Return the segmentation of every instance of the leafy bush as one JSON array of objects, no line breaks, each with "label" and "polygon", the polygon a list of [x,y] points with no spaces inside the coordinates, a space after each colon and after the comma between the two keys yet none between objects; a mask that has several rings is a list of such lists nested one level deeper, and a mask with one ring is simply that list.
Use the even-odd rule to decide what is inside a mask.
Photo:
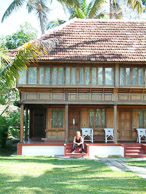
[{"label": "leafy bush", "polygon": [[6,117],[0,116],[0,146],[4,148],[5,146],[6,148],[6,142],[8,135],[8,131],[9,125],[8,121]]},{"label": "leafy bush", "polygon": [[7,114],[9,121],[9,126],[10,124],[9,131],[9,137],[18,138],[19,138],[20,128],[20,109],[17,110],[12,112],[7,113]]}]

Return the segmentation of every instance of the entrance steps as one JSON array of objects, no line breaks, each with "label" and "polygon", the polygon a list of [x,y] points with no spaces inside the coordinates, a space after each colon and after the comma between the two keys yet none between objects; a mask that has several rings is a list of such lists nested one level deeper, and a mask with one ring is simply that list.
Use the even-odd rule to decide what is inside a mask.
[{"label": "entrance steps", "polygon": [[125,149],[125,155],[124,153],[125,157],[134,157],[136,158],[141,157],[139,158],[143,157],[146,157],[146,152],[141,144],[126,144],[124,145]]},{"label": "entrance steps", "polygon": [[87,146],[88,145],[84,144],[85,149],[85,153],[80,153],[80,151],[81,147],[76,147],[74,153],[72,153],[71,148],[72,150],[72,145],[74,144],[70,143],[67,143],[69,144],[64,144],[64,156],[67,157],[88,157],[89,155],[87,150]]}]

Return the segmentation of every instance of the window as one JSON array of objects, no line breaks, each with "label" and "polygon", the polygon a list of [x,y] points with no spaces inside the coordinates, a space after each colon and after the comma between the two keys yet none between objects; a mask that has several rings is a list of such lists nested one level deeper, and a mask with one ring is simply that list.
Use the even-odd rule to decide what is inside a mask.
[{"label": "window", "polygon": [[39,82],[40,84],[44,84],[44,68],[42,67],[40,67],[39,78]]},{"label": "window", "polygon": [[26,70],[22,70],[22,72],[19,72],[18,84],[26,84]]},{"label": "window", "polygon": [[90,81],[90,71],[89,67],[86,67],[85,70],[85,85],[89,85]]},{"label": "window", "polygon": [[146,126],[146,110],[139,110],[138,114],[138,118],[139,128],[145,128]]},{"label": "window", "polygon": [[132,68],[132,85],[137,85],[137,68]]},{"label": "window", "polygon": [[105,85],[113,85],[113,68],[105,68]]},{"label": "window", "polygon": [[98,68],[98,85],[103,85],[103,68],[99,67],[101,68]]},{"label": "window", "polygon": [[130,68],[129,67],[127,68],[122,68],[124,67],[120,68],[120,85],[125,85],[142,86],[144,85],[144,68],[140,68],[134,67]]},{"label": "window", "polygon": [[66,84],[69,85],[70,83],[70,67],[66,67]]},{"label": "window", "polygon": [[120,68],[120,85],[124,85],[124,68]]},{"label": "window", "polygon": [[75,85],[76,83],[76,67],[72,67],[72,84]]},{"label": "window", "polygon": [[89,112],[89,127],[94,128],[100,128],[105,127],[105,109],[90,109]]},{"label": "window", "polygon": [[126,85],[129,85],[130,83],[130,68],[126,68]]},{"label": "window", "polygon": [[63,85],[63,74],[64,70],[63,72],[63,67],[59,67],[59,85]]},{"label": "window", "polygon": [[96,75],[96,68],[92,68],[91,72],[92,70],[92,84],[95,85],[96,85],[97,80]]},{"label": "window", "polygon": [[138,83],[139,85],[143,85],[143,70],[144,69],[140,68],[138,70],[138,76],[139,80],[138,78]]},{"label": "window", "polygon": [[79,85],[82,85],[83,83],[83,67],[80,67],[79,70]]},{"label": "window", "polygon": [[57,68],[55,67],[56,68],[52,68],[52,85],[57,85]]},{"label": "window", "polygon": [[52,120],[51,124],[52,128],[63,128],[63,109],[57,109],[53,108],[52,111]]},{"label": "window", "polygon": [[48,85],[50,84],[50,67],[48,67],[47,66],[46,70],[45,74],[46,72],[46,77],[45,84]]},{"label": "window", "polygon": [[37,82],[37,67],[29,67],[28,70],[28,84],[36,84]]}]

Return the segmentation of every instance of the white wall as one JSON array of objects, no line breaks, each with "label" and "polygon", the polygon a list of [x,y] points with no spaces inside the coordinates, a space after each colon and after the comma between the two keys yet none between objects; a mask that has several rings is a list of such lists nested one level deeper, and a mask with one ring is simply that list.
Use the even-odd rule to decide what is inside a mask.
[{"label": "white wall", "polygon": [[89,146],[89,157],[92,157],[96,155],[97,156],[106,156],[115,155],[119,155],[124,157],[124,147],[120,146]]},{"label": "white wall", "polygon": [[52,156],[57,155],[64,155],[64,146],[22,146],[22,155],[31,156],[38,156],[42,155],[46,156],[45,155],[47,156],[54,155]]}]

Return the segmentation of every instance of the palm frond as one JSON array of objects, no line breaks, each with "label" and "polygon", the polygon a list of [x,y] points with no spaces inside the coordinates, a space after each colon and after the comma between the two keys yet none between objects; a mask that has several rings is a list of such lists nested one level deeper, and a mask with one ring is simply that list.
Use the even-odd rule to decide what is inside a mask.
[{"label": "palm frond", "polygon": [[76,8],[79,8],[80,3],[79,5],[79,0],[56,0],[64,6],[68,5],[72,6]]},{"label": "palm frond", "polygon": [[86,0],[82,0],[81,4],[82,10],[84,14],[85,16],[87,12],[87,4]]},{"label": "palm frond", "polygon": [[90,2],[87,7],[86,13],[86,17],[88,17],[89,14],[92,6],[92,2]]},{"label": "palm frond", "polygon": [[86,18],[85,14],[84,13],[80,8],[76,8],[76,14],[77,18]]},{"label": "palm frond", "polygon": [[[9,58],[9,60],[3,62],[4,65],[0,68],[0,86],[6,85],[10,85],[13,83],[15,83],[15,78],[16,80],[19,76],[19,72],[22,72],[22,70],[27,68],[27,64],[31,63],[29,62],[33,62],[37,61],[38,57],[44,55],[46,52],[46,48],[39,42],[30,42],[26,44],[20,49],[19,49],[14,58],[10,57]],[[4,59],[7,59],[7,55],[8,56],[10,56],[8,51],[5,51],[4,56],[3,55],[0,55],[1,57],[3,56]]]},{"label": "palm frond", "polygon": [[62,19],[57,18],[57,20],[50,21],[47,26],[47,29],[51,29],[56,27],[66,22],[65,20],[60,20]]},{"label": "palm frond", "polygon": [[103,3],[105,3],[105,0],[96,0],[92,1],[92,7],[89,14],[89,18],[94,18],[96,16],[96,12],[100,9]]},{"label": "palm frond", "polygon": [[139,14],[143,12],[144,10],[144,6],[142,0],[128,0],[127,2],[131,7],[133,10],[137,10],[137,11]]},{"label": "palm frond", "polygon": [[2,22],[8,17],[15,11],[19,9],[19,8],[23,6],[23,5],[26,0],[13,0],[13,1],[7,9],[3,15],[1,21]]}]

